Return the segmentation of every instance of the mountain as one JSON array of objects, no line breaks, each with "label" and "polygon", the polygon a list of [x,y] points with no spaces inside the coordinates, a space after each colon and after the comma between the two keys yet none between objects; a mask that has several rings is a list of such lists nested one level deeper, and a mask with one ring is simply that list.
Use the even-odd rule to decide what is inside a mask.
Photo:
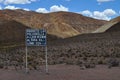
[{"label": "mountain", "polygon": [[113,32],[120,31],[120,16],[118,17],[113,19],[108,22],[96,30],[92,32],[94,33],[98,33],[109,32]]},{"label": "mountain", "polygon": [[[120,31],[120,27],[119,29],[120,23],[120,19],[119,17],[114,19],[110,21],[109,22],[105,21],[98,20],[83,16],[79,14],[67,12],[58,12],[43,14],[30,11],[16,10],[1,10],[0,13],[0,53],[3,53],[5,49],[7,53],[8,51],[8,54],[19,53],[25,55],[25,46],[21,46],[21,44],[25,45],[25,30],[28,28],[36,28],[38,29],[43,28],[47,29],[48,34],[47,35],[47,40],[48,60],[49,64],[55,64],[62,63],[75,64],[77,63],[79,59],[83,59],[86,58],[88,62],[90,59],[96,61],[99,65],[99,63],[106,64],[109,58],[114,57],[120,58]],[[43,47],[28,47],[28,53],[40,53],[40,57],[44,59],[44,53],[43,55],[44,50]],[[12,44],[12,49],[11,47]]]},{"label": "mountain", "polygon": [[[85,45],[91,47],[92,45],[92,47],[96,47],[97,49],[97,45],[99,48],[101,45],[101,48],[111,47],[115,49],[120,48],[120,36],[119,38],[120,34],[120,16],[118,17],[113,19],[108,22],[102,26],[92,33],[79,35],[69,38],[64,39],[61,44],[64,43],[63,45],[66,46],[64,45],[65,43],[68,47],[68,43],[69,44],[74,47],[71,48],[78,46],[77,47],[79,46],[76,44],[82,45],[81,47]],[[92,49],[94,48],[90,48]]]},{"label": "mountain", "polygon": [[[26,29],[29,29],[30,27],[24,25],[16,21],[12,20],[7,20],[2,18],[2,20],[0,17],[0,48],[3,46],[8,46],[12,45],[17,46],[18,45],[19,46],[23,45],[24,47],[25,43],[25,33]],[[58,38],[55,36],[54,36],[47,34],[47,37],[49,41],[53,41],[58,39],[60,38]]]},{"label": "mountain", "polygon": [[[50,57],[51,64],[53,63],[51,62],[57,63],[61,63],[61,62],[65,63],[68,62],[68,64],[77,64],[78,59],[87,58],[87,60],[93,59],[97,62],[96,63],[100,64],[104,64],[108,63],[109,58],[120,58],[120,52],[119,54],[120,50],[120,22],[119,20],[120,18],[118,17],[105,24],[106,25],[108,26],[103,26],[99,29],[103,29],[104,31],[105,32],[100,32],[85,34],[78,35],[76,36],[63,39],[60,39],[53,42],[50,42],[49,46],[48,44],[48,48]],[[112,22],[116,22],[116,24],[112,24]]]},{"label": "mountain", "polygon": [[13,44],[20,43],[24,42],[25,38],[25,30],[28,28],[30,28],[16,21],[12,20],[5,20],[5,18],[3,23],[2,24],[3,19],[0,19],[0,46],[3,45],[7,44],[11,44],[15,43]]},{"label": "mountain", "polygon": [[60,54],[62,52],[59,52],[61,49],[64,53],[64,51],[68,51],[71,50],[71,52],[75,53],[77,52],[85,54],[86,53],[91,53],[91,55],[95,55],[99,53],[100,53],[99,55],[110,56],[110,54],[116,55],[116,56],[120,55],[119,53],[120,49],[120,36],[119,38],[120,34],[120,17],[116,17],[118,18],[115,18],[111,20],[104,25],[97,29],[95,33],[95,30],[94,33],[83,34],[72,37],[67,38],[63,39],[60,39],[53,42],[51,42],[50,46],[50,48],[52,44],[53,46],[56,50],[57,52],[57,49]]},{"label": "mountain", "polygon": [[31,11],[26,11],[18,9],[19,10],[1,10],[0,13],[1,15],[8,16],[12,19],[23,24],[23,25],[28,26],[32,28],[38,28],[36,29],[43,28],[47,29],[48,34],[49,34],[62,38],[66,38],[75,36],[81,34],[86,33],[90,33],[97,29],[98,28],[102,25],[106,23],[108,21],[99,20],[83,16],[83,15],[75,13],[69,12],[57,12],[42,14],[44,13],[38,13]]}]

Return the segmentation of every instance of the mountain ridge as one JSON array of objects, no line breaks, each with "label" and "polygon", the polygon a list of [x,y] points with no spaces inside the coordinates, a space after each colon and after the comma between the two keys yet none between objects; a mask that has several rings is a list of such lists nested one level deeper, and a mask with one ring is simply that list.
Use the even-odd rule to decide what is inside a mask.
[{"label": "mountain ridge", "polygon": [[[119,25],[115,28],[117,28],[116,31],[118,29],[119,31],[120,18],[120,16],[117,17],[111,20],[99,28],[95,31],[91,32],[94,33],[100,33],[107,32],[111,29],[110,28],[114,28],[115,26],[116,25],[118,24]],[[114,26],[114,27],[113,27],[113,26]]]},{"label": "mountain ridge", "polygon": [[23,24],[23,25],[28,26],[31,28],[36,28],[38,29],[43,28],[47,29],[48,34],[49,34],[62,38],[66,38],[78,35],[80,34],[89,33],[95,30],[99,27],[105,23],[106,23],[106,21],[94,19],[92,18],[86,17],[82,15],[76,13],[66,12],[60,11],[62,12],[45,13],[47,14],[33,12],[33,11],[16,10],[2,10],[1,9],[0,14],[8,16],[12,19]]}]

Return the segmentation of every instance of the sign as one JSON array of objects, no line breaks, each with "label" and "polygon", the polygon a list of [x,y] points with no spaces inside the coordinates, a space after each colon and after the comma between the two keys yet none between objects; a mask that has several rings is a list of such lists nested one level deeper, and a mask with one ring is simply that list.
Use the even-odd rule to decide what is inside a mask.
[{"label": "sign", "polygon": [[29,70],[28,67],[28,51],[27,46],[45,46],[45,52],[46,56],[45,54],[46,64],[46,73],[48,73],[48,62],[47,57],[48,59],[47,55],[47,51],[46,40],[46,30],[42,29],[27,29],[26,32],[26,36],[25,34],[26,40],[26,73],[30,72],[27,70]]},{"label": "sign", "polygon": [[26,45],[29,46],[46,46],[46,30],[42,29],[37,29],[39,30],[35,29],[27,29],[26,32]]}]

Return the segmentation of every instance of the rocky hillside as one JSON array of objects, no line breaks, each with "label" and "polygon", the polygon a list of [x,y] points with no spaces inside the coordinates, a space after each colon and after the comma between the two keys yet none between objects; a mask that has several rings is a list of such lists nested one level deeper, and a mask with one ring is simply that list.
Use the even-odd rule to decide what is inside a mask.
[{"label": "rocky hillside", "polygon": [[91,18],[83,16],[82,15],[70,12],[57,12],[44,14],[40,13],[37,13],[32,11],[16,10],[1,10],[0,13],[0,15],[4,16],[8,16],[12,19],[23,24],[32,28],[43,28],[47,29],[48,34],[54,35],[61,38],[66,38],[75,36],[81,34],[86,33],[90,33],[98,28],[105,23],[106,23],[106,21],[98,20]]},{"label": "rocky hillside", "polygon": [[108,22],[96,30],[92,32],[94,33],[98,33],[109,32],[113,32],[120,31],[120,16],[118,17],[113,19]]},{"label": "rocky hillside", "polygon": [[[112,20],[100,28],[100,24],[101,25],[107,21],[101,21],[86,17],[83,16],[79,14],[64,12],[58,12],[46,14],[41,14],[34,12],[29,12],[21,10],[13,10],[15,11],[7,10],[2,10],[4,11],[0,11],[2,17],[0,17],[0,39],[1,43],[0,45],[4,43],[11,43],[16,41],[16,43],[21,42],[25,40],[24,38],[25,33],[24,33],[26,28],[46,28],[48,32],[48,38],[47,36],[48,42],[47,41],[48,51],[48,60],[49,64],[57,64],[61,63],[72,64],[78,64],[79,59],[80,60],[86,60],[86,62],[90,60],[95,61],[95,64],[107,64],[109,58],[113,58],[119,59],[120,57],[120,32],[119,28],[120,24],[119,17]],[[23,47],[19,47],[9,48],[5,49],[7,51],[1,51],[4,50],[0,50],[1,55],[4,52],[8,54],[8,58],[12,53],[12,58],[16,55],[23,57],[23,54],[25,57],[25,46]],[[31,57],[36,56],[36,53],[39,53],[39,57],[38,57],[34,59],[38,59],[42,58],[42,60],[45,60],[44,48],[42,47],[28,47],[28,52]],[[82,34],[84,33],[89,33],[87,34]],[[8,19],[6,19],[7,17],[8,15]]]},{"label": "rocky hillside", "polygon": [[3,19],[5,20],[2,19],[2,20],[0,19],[1,22],[3,21],[2,25],[1,23],[0,25],[0,47],[2,45],[14,43],[19,43],[24,42],[25,38],[25,31],[28,27],[20,23],[13,20],[7,20]]}]

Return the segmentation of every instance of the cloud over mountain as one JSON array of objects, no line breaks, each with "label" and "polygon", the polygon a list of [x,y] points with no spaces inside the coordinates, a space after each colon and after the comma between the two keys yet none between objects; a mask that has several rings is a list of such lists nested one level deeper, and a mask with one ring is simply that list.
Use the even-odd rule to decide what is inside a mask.
[{"label": "cloud over mountain", "polygon": [[35,2],[37,0],[0,0],[0,3],[3,3],[7,5],[10,4],[28,4],[32,2]]},{"label": "cloud over mountain", "polygon": [[39,8],[35,11],[37,12],[42,13],[48,13],[49,11],[45,8]]},{"label": "cloud over mountain", "polygon": [[61,11],[68,11],[69,9],[68,8],[63,6],[64,5],[57,6],[59,5],[54,5],[50,7],[50,11],[52,12]]},{"label": "cloud over mountain", "polygon": [[52,5],[48,11],[46,8],[39,8],[35,11],[37,12],[42,13],[54,12],[61,11],[68,11],[70,10],[66,7],[62,5],[58,6],[60,5],[53,5],[53,7]]},{"label": "cloud over mountain", "polygon": [[[4,7],[4,9],[12,9],[10,10],[22,9],[19,7],[18,7],[7,5],[9,6]],[[23,8],[23,10],[28,11],[30,10],[26,8]]]},{"label": "cloud over mountain", "polygon": [[0,11],[2,9],[1,5],[0,7]]},{"label": "cloud over mountain", "polygon": [[111,18],[111,16],[113,16],[117,14],[117,12],[112,9],[105,9],[105,10],[101,12],[100,11],[96,11],[90,12],[92,11],[86,10],[81,12],[83,15],[91,17],[98,19],[106,20],[110,20]]}]

